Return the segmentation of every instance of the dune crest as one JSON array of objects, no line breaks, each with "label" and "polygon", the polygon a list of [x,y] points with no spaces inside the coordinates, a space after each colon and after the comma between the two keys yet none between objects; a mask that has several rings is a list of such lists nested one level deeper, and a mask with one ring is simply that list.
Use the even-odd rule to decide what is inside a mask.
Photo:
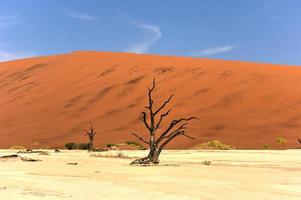
[{"label": "dune crest", "polygon": [[[147,88],[151,83],[153,77],[157,78],[157,89],[154,93],[157,106],[171,94],[176,94],[170,105],[172,112],[168,119],[186,116],[197,116],[200,120],[190,123],[188,133],[197,139],[193,141],[180,138],[169,144],[168,148],[184,149],[189,148],[216,138],[225,143],[238,148],[262,148],[266,143],[272,148],[293,148],[298,147],[297,137],[301,137],[301,68],[297,67],[243,62],[166,56],[144,55],[124,53],[94,52],[74,52],[69,54],[40,57],[0,63],[0,148],[8,148],[14,145],[20,145],[30,147],[53,147],[62,146],[68,142],[76,142],[87,141],[81,129],[88,128],[90,120],[94,124],[97,132],[95,142],[98,147],[107,144],[135,140],[130,133],[134,131],[146,136],[146,131],[139,119],[140,114],[147,102]],[[276,144],[276,138],[281,136],[286,139],[287,144]]]}]

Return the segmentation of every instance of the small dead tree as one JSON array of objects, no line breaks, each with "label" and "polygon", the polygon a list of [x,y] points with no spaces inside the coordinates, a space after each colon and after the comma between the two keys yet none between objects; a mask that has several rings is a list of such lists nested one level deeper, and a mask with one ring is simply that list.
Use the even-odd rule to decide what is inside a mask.
[{"label": "small dead tree", "polygon": [[163,102],[163,104],[156,109],[154,109],[154,102],[152,96],[152,94],[156,86],[155,79],[153,79],[153,83],[151,88],[148,88],[148,106],[144,107],[148,110],[148,121],[146,112],[142,112],[140,120],[143,122],[149,133],[149,138],[150,139],[146,140],[137,134],[132,132],[132,135],[136,137],[141,141],[149,146],[150,150],[148,156],[135,160],[130,163],[131,165],[142,164],[159,164],[159,158],[160,154],[165,147],[169,143],[174,139],[179,136],[184,136],[190,139],[196,139],[190,136],[185,133],[187,127],[188,121],[198,118],[194,117],[190,117],[177,119],[172,120],[169,126],[160,134],[156,133],[165,117],[167,117],[171,111],[171,109],[167,110],[166,112],[162,112],[165,107],[166,107],[173,97],[172,94],[168,99]]},{"label": "small dead tree", "polygon": [[84,129],[85,135],[87,135],[89,139],[89,151],[93,151],[95,150],[94,145],[94,137],[96,134],[96,133],[93,126],[91,122],[90,121],[90,126],[88,130]]}]

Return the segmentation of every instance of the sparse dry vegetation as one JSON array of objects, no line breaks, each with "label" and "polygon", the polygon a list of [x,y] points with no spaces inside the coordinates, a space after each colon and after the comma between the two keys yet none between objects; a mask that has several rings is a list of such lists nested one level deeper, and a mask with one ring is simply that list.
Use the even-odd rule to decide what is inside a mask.
[{"label": "sparse dry vegetation", "polygon": [[27,149],[23,146],[19,145],[14,145],[10,147],[10,149],[23,150]]},{"label": "sparse dry vegetation", "polygon": [[211,165],[211,161],[208,161],[206,160],[202,162],[202,164],[207,165]]},{"label": "sparse dry vegetation", "polygon": [[16,158],[20,158],[21,161],[25,161],[32,162],[40,161],[42,160],[27,157],[23,157],[16,154],[12,154],[10,155],[0,156],[0,159],[5,159]]},{"label": "sparse dry vegetation", "polygon": [[91,146],[90,143],[80,143],[77,145],[77,149],[80,150],[91,150]]},{"label": "sparse dry vegetation", "polygon": [[107,152],[91,153],[90,156],[93,157],[101,157],[116,158],[130,158],[127,155],[120,151],[105,151]]},{"label": "sparse dry vegetation", "polygon": [[111,149],[118,149],[118,145],[113,143],[110,143],[106,145],[106,148]]},{"label": "sparse dry vegetation", "polygon": [[67,143],[65,144],[65,148],[69,150],[77,149],[77,144],[72,142],[71,143]]},{"label": "sparse dry vegetation", "polygon": [[265,149],[270,149],[270,146],[268,144],[264,144],[263,147]]},{"label": "sparse dry vegetation", "polygon": [[194,150],[203,149],[220,150],[228,150],[235,149],[234,147],[226,144],[221,143],[219,140],[211,140],[205,143],[199,144],[195,146],[192,148],[190,149],[196,149]]},{"label": "sparse dry vegetation", "polygon": [[276,143],[281,144],[283,144],[287,143],[286,139],[285,139],[282,137],[277,137],[276,139]]},{"label": "sparse dry vegetation", "polygon": [[71,150],[90,150],[90,143],[79,143],[79,144],[72,142],[68,143],[66,143],[65,146],[66,149]]},{"label": "sparse dry vegetation", "polygon": [[42,161],[40,159],[36,159],[27,157],[20,157],[21,160],[27,162],[33,162]]},{"label": "sparse dry vegetation", "polygon": [[0,156],[0,159],[15,158],[20,157],[16,154],[10,154],[12,155],[8,155]]},{"label": "sparse dry vegetation", "polygon": [[127,141],[126,144],[133,147],[137,148],[139,150],[145,150],[146,149],[143,145],[138,142],[132,141]]},{"label": "sparse dry vegetation", "polygon": [[50,155],[49,152],[45,151],[42,151],[38,154],[41,155]]}]

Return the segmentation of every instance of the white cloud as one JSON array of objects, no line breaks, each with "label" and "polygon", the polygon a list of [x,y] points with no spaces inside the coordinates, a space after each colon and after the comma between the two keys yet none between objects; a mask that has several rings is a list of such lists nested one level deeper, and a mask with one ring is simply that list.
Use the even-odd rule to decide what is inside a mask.
[{"label": "white cloud", "polygon": [[28,53],[21,53],[17,52],[13,53],[9,52],[5,52],[0,50],[0,62],[14,60],[23,58],[27,58],[36,56],[36,53],[32,52]]},{"label": "white cloud", "polygon": [[84,20],[90,21],[97,20],[97,18],[93,16],[82,13],[76,12],[69,12],[68,11],[67,16],[75,19]]},{"label": "white cloud", "polygon": [[142,23],[136,23],[135,26],[144,30],[146,38],[142,41],[136,43],[132,45],[128,48],[127,47],[126,52],[139,53],[144,53],[148,52],[149,48],[157,42],[162,36],[161,30],[160,30],[159,26],[154,25],[150,24]]},{"label": "white cloud", "polygon": [[218,47],[206,49],[192,54],[192,56],[208,56],[212,55],[219,54],[231,51],[235,49],[235,47],[233,46],[226,46],[222,47]]}]

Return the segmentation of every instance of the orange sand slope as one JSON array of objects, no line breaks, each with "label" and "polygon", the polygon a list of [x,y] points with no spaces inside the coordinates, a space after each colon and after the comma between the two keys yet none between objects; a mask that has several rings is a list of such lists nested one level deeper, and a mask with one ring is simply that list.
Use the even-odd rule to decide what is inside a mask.
[{"label": "orange sand slope", "polygon": [[[145,136],[147,133],[139,119],[140,114],[147,102],[147,88],[151,83],[153,77],[157,78],[157,88],[155,92],[155,105],[160,105],[171,93],[176,95],[169,107],[173,109],[167,120],[184,116],[197,116],[199,120],[190,123],[188,133],[198,139],[194,140],[179,137],[167,147],[181,149],[188,148],[211,139],[216,139],[239,148],[262,148],[265,143],[274,148],[293,148],[298,146],[297,137],[301,137],[301,68],[297,67],[230,61],[149,55],[140,55],[124,53],[86,52],[75,52],[69,54],[34,58],[0,63],[0,148],[7,148],[13,145],[21,145],[29,147],[53,147],[62,146],[68,142],[73,142],[87,141],[81,129],[89,127],[89,121],[93,122],[97,131],[96,144],[100,146],[110,143],[116,143],[136,139],[129,134],[134,131]],[[287,140],[287,144],[277,145],[274,139],[280,135]]]}]

